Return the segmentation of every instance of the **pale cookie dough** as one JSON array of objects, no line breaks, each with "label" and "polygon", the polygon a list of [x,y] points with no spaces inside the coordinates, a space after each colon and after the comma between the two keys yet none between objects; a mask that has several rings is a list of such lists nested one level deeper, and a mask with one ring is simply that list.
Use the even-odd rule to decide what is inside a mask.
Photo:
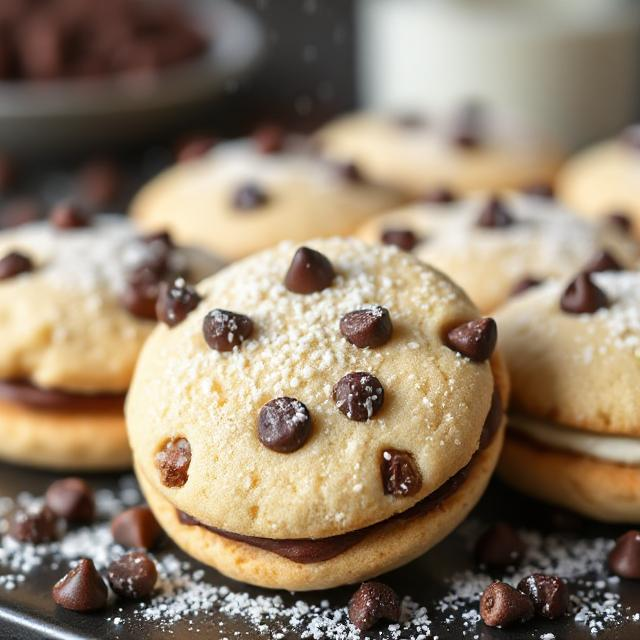
[{"label": "pale cookie dough", "polygon": [[409,231],[414,237],[413,253],[422,260],[442,270],[463,288],[483,312],[488,313],[500,306],[525,279],[542,280],[570,276],[586,265],[599,251],[606,250],[623,266],[630,267],[638,262],[637,244],[614,223],[593,223],[580,219],[550,199],[516,194],[504,194],[500,200],[503,209],[512,220],[508,226],[485,227],[478,224],[491,199],[489,195],[477,195],[450,204],[420,203],[383,215],[362,226],[357,235],[368,242],[379,242],[386,238],[385,232]]}]

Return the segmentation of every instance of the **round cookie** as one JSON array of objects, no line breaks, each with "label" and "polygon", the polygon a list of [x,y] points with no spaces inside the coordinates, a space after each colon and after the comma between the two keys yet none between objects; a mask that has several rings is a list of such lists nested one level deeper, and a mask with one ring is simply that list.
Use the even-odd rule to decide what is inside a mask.
[{"label": "round cookie", "polygon": [[141,227],[148,230],[167,229],[181,242],[207,248],[229,260],[237,259],[284,240],[303,241],[309,238],[349,234],[369,217],[399,203],[398,194],[364,182],[355,165],[330,163],[312,152],[303,139],[288,136],[266,146],[262,137],[218,144],[208,153],[192,161],[180,163],[165,171],[141,189],[131,205],[132,214]]},{"label": "round cookie", "polygon": [[476,195],[467,199],[445,204],[419,203],[379,217],[367,223],[359,230],[358,235],[368,242],[381,242],[398,245],[445,272],[466,291],[483,312],[490,312],[498,307],[514,292],[550,278],[570,276],[581,268],[604,269],[601,252],[606,251],[614,261],[625,267],[633,266],[638,260],[638,246],[616,223],[591,223],[573,215],[548,198],[515,194],[506,194],[500,197]]},{"label": "round cookie", "polygon": [[324,127],[317,135],[318,145],[327,156],[345,162],[354,162],[370,180],[396,188],[413,199],[428,196],[435,190],[446,187],[462,193],[478,190],[498,190],[506,188],[526,188],[552,184],[561,159],[561,153],[538,136],[529,135],[476,105],[463,105],[459,113],[419,117],[406,117],[364,112],[342,117]]},{"label": "round cookie", "polygon": [[428,549],[460,522],[482,493],[502,443],[502,405],[508,397],[508,382],[497,354],[489,361],[495,342],[495,323],[482,318],[463,292],[446,277],[392,246],[373,248],[355,239],[317,240],[302,249],[288,242],[237,263],[197,285],[203,302],[178,325],[158,327],[143,348],[127,402],[127,422],[136,471],[150,505],[167,531],[182,548],[224,573],[247,582],[275,588],[316,589],[357,581],[400,565]]},{"label": "round cookie", "polygon": [[618,137],[600,142],[578,153],[568,161],[559,174],[557,184],[557,196],[582,215],[592,219],[613,216],[623,221],[627,219],[636,238],[640,238],[640,124],[629,128]]},{"label": "round cookie", "polygon": [[160,280],[179,273],[198,279],[216,270],[221,263],[200,251],[176,249],[166,236],[142,237],[123,216],[100,215],[90,219],[66,204],[54,210],[50,221],[31,224],[0,233],[0,324],[4,338],[0,343],[0,458],[14,462],[63,470],[95,470],[127,467],[130,459],[123,414],[124,399],[141,346],[155,324],[155,300]]},{"label": "round cookie", "polygon": [[640,520],[640,401],[636,390],[640,381],[640,273],[636,271],[610,271],[605,273],[581,274],[569,284],[555,282],[536,288],[509,302],[497,314],[500,331],[500,345],[506,359],[513,385],[512,404],[507,440],[500,465],[500,474],[513,486],[538,498],[567,507],[601,520],[635,522]]}]

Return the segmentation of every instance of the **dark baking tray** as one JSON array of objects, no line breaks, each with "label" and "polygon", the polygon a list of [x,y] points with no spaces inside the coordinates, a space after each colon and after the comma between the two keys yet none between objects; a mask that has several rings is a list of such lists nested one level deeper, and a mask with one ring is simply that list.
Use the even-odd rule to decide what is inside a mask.
[{"label": "dark baking tray", "polygon": [[[187,621],[178,622],[168,630],[152,622],[138,622],[117,626],[106,619],[114,613],[78,614],[57,608],[50,598],[50,587],[64,571],[43,566],[30,574],[24,583],[10,591],[0,588],[0,639],[31,640],[38,638],[128,640],[156,639],[170,637],[176,640],[197,637],[213,640],[240,638],[274,638],[275,627],[260,631],[241,618],[222,618],[219,612],[198,618],[196,633]],[[473,567],[468,537],[457,531],[437,547],[416,561],[387,575],[384,579],[400,593],[428,606],[438,600],[448,590],[444,580],[454,572]],[[480,622],[475,625],[465,625],[461,612],[454,611],[447,622],[443,613],[431,626],[431,638],[438,636],[440,640],[464,638],[482,640],[537,640],[552,632],[557,640],[580,640],[594,637],[584,625],[577,624],[571,616],[561,620],[530,623],[514,629],[505,630],[489,629]],[[481,525],[494,522],[499,519],[509,521],[516,526],[549,531],[555,525],[557,514],[546,507],[515,494],[495,480],[471,517]],[[40,495],[55,476],[41,472],[34,472],[10,466],[0,466],[0,496],[16,496],[21,490]],[[342,588],[313,594],[281,594],[286,603],[301,600],[317,604],[328,599],[332,606],[343,607],[354,588]],[[640,581],[623,581],[608,590],[619,592],[624,610],[628,613],[640,612]],[[627,621],[601,631],[595,636],[604,640],[632,640],[640,638],[640,624]],[[617,537],[625,528],[582,522],[576,523],[580,537]],[[225,578],[213,570],[206,569],[204,578],[212,584],[227,585],[231,590],[248,592],[252,597],[267,592],[241,585]],[[116,488],[119,476],[93,476],[89,481],[96,487]],[[157,555],[170,552],[183,557],[167,540]],[[371,638],[391,637],[389,631],[368,633]],[[286,632],[282,640],[297,640],[300,636],[295,632]],[[137,605],[123,605],[123,617]],[[566,544],[571,544],[571,533]]]}]

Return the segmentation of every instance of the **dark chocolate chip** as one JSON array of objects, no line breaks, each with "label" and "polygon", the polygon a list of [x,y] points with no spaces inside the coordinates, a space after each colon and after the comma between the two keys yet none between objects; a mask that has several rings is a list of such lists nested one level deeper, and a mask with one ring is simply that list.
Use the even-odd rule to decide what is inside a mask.
[{"label": "dark chocolate chip", "polygon": [[77,565],[53,586],[52,593],[53,600],[63,608],[80,612],[86,612],[101,609],[107,604],[108,590],[104,581],[98,572],[92,560],[85,558],[81,558]]},{"label": "dark chocolate chip", "polygon": [[627,233],[631,231],[633,225],[631,219],[629,215],[622,211],[613,211],[607,215],[607,220],[612,224],[617,226],[622,232]]},{"label": "dark chocolate chip", "polygon": [[125,547],[152,549],[160,537],[162,530],[155,518],[150,508],[146,506],[136,506],[126,510],[115,516],[111,522],[111,531],[114,541]]},{"label": "dark chocolate chip", "polygon": [[533,574],[522,579],[519,583],[517,588],[532,600],[536,614],[549,619],[556,619],[566,614],[569,606],[569,591],[565,581],[558,577],[540,574]]},{"label": "dark chocolate chip", "polygon": [[40,544],[56,540],[58,536],[56,516],[48,507],[44,506],[36,511],[30,511],[22,509],[17,510],[10,519],[9,526],[9,535],[17,541],[34,544]]},{"label": "dark chocolate chip", "polygon": [[0,261],[0,280],[7,279],[33,270],[34,266],[30,258],[23,254],[15,251],[7,254]]},{"label": "dark chocolate chip", "polygon": [[490,198],[481,211],[476,221],[476,225],[483,228],[502,228],[510,226],[514,224],[514,220],[501,199],[497,195]]},{"label": "dark chocolate chip", "polygon": [[61,202],[54,207],[49,215],[49,219],[52,225],[59,229],[70,229],[86,227],[90,225],[90,217],[88,213],[76,204],[71,202]]},{"label": "dark chocolate chip", "polygon": [[474,101],[470,101],[462,105],[455,117],[453,132],[451,138],[452,142],[458,147],[462,149],[475,149],[481,145],[484,133],[485,126],[485,114],[483,106],[479,103]]},{"label": "dark chocolate chip", "polygon": [[253,134],[253,139],[258,150],[264,154],[270,154],[279,152],[283,150],[285,141],[285,136],[283,128],[277,125],[270,124],[259,127]]},{"label": "dark chocolate chip", "polygon": [[176,248],[176,246],[169,232],[165,230],[147,234],[140,236],[139,241],[152,247],[160,255],[165,256],[171,251]]},{"label": "dark chocolate chip", "polygon": [[379,347],[387,343],[391,337],[392,331],[392,324],[389,312],[386,308],[377,305],[368,308],[349,312],[340,319],[340,330],[343,336],[351,343],[360,348],[372,348]]},{"label": "dark chocolate chip", "polygon": [[418,239],[415,233],[408,229],[385,229],[381,236],[381,241],[383,244],[395,246],[404,251],[411,251],[418,243]]},{"label": "dark chocolate chip", "polygon": [[331,286],[336,274],[329,259],[321,253],[307,247],[300,247],[296,252],[288,269],[284,282],[287,289],[293,293],[307,294],[321,291]]},{"label": "dark chocolate chip", "polygon": [[640,579],[640,531],[636,530],[630,530],[618,538],[614,547],[608,555],[608,565],[610,570],[617,575],[625,578],[636,579]]},{"label": "dark chocolate chip", "polygon": [[534,604],[528,596],[504,582],[496,581],[488,586],[481,596],[479,609],[481,618],[486,625],[492,627],[506,627],[521,622],[527,621],[534,616]]},{"label": "dark chocolate chip", "polygon": [[606,294],[592,282],[590,274],[585,273],[581,273],[567,286],[562,295],[560,301],[560,306],[563,311],[574,314],[593,313],[599,309],[608,306],[608,300]]},{"label": "dark chocolate chip", "polygon": [[339,410],[348,418],[355,421],[366,421],[372,418],[382,407],[384,400],[384,392],[381,382],[374,376],[365,372],[350,372],[340,379],[333,388],[333,397]]},{"label": "dark chocolate chip", "polygon": [[129,274],[126,286],[120,297],[120,301],[123,307],[133,315],[142,319],[153,320],[157,319],[156,312],[156,305],[160,289],[161,280],[150,270],[145,267],[143,267]]},{"label": "dark chocolate chip", "polygon": [[49,487],[45,495],[45,504],[55,515],[73,523],[91,523],[95,516],[95,501],[93,489],[82,479],[74,477],[70,477],[54,481]]},{"label": "dark chocolate chip", "polygon": [[124,598],[136,600],[147,597],[153,592],[158,576],[155,563],[145,552],[130,552],[111,562],[107,570],[107,575],[110,586],[117,595]]},{"label": "dark chocolate chip", "polygon": [[504,414],[500,394],[496,387],[492,395],[491,404],[483,426],[479,442],[479,450],[486,448],[492,441],[494,436],[497,432],[502,422]]},{"label": "dark chocolate chip", "polygon": [[512,288],[510,296],[516,296],[521,294],[530,289],[538,286],[542,284],[543,280],[537,278],[529,277],[524,277]]},{"label": "dark chocolate chip", "polygon": [[183,278],[178,278],[172,284],[164,282],[160,284],[156,305],[156,313],[157,319],[171,327],[175,326],[182,322],[192,310],[193,310],[199,305],[201,298],[194,288],[188,285]]},{"label": "dark chocolate chip", "polygon": [[381,620],[396,622],[400,621],[401,607],[400,601],[394,590],[380,582],[371,581],[363,583],[353,595],[348,603],[348,613],[350,622],[360,631],[366,631],[372,628]]},{"label": "dark chocolate chip", "polygon": [[156,453],[155,460],[156,465],[160,473],[162,483],[168,487],[181,487],[188,481],[188,472],[191,460],[191,449],[190,444],[186,438],[181,437],[168,440],[164,445],[161,450]]},{"label": "dark chocolate chip", "polygon": [[339,175],[346,181],[356,184],[366,182],[364,176],[356,163],[352,162],[348,162],[344,163],[340,163],[336,165]]},{"label": "dark chocolate chip", "polygon": [[244,341],[250,337],[253,331],[253,322],[248,316],[221,309],[214,309],[206,314],[203,321],[203,335],[205,340],[210,348],[222,352],[232,351],[236,347],[240,347]]},{"label": "dark chocolate chip", "polygon": [[259,184],[249,182],[240,185],[234,192],[232,200],[232,206],[236,209],[246,211],[260,208],[266,205],[269,201],[269,197],[265,190]]},{"label": "dark chocolate chip", "polygon": [[508,524],[504,522],[498,522],[487,529],[477,540],[474,551],[475,559],[478,564],[494,568],[503,568],[516,565],[520,562],[526,549],[524,542],[515,530]]},{"label": "dark chocolate chip", "polygon": [[478,362],[485,361],[490,358],[495,348],[497,341],[497,327],[495,321],[491,318],[480,318],[468,322],[451,329],[447,334],[446,339],[446,343],[448,347],[464,356]]},{"label": "dark chocolate chip", "polygon": [[288,397],[280,397],[267,402],[260,410],[258,421],[258,436],[261,443],[269,449],[282,453],[291,453],[302,447],[308,439],[311,433],[311,417],[305,405],[296,399]]},{"label": "dark chocolate chip", "polygon": [[624,270],[622,266],[606,249],[599,252],[583,267],[582,272],[589,274],[598,272],[615,271],[619,271]]},{"label": "dark chocolate chip", "polygon": [[546,183],[539,183],[526,186],[522,189],[522,193],[532,196],[549,199],[553,199],[555,195],[553,185]]},{"label": "dark chocolate chip", "polygon": [[176,161],[180,163],[194,160],[200,158],[205,155],[215,146],[217,139],[211,135],[202,134],[192,136],[184,140],[180,143],[176,152]]},{"label": "dark chocolate chip", "polygon": [[449,204],[457,201],[457,195],[450,189],[446,187],[439,187],[429,191],[423,196],[421,200],[426,203],[441,204]]},{"label": "dark chocolate chip", "polygon": [[419,470],[411,453],[407,451],[403,451],[390,448],[384,450],[381,455],[380,468],[384,494],[400,497],[415,495],[422,488],[422,478]]}]

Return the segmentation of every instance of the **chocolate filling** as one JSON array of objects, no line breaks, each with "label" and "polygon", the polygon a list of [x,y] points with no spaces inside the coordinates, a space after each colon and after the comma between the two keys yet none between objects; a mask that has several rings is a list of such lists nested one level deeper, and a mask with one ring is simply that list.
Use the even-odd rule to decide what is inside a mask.
[{"label": "chocolate filling", "polygon": [[0,381],[0,400],[22,405],[39,410],[74,412],[123,412],[125,393],[110,393],[88,394],[72,393],[56,389],[45,389],[34,385],[26,381],[18,380]]},{"label": "chocolate filling", "polygon": [[355,545],[370,533],[390,522],[401,520],[408,520],[425,515],[436,508],[446,499],[459,489],[466,479],[479,453],[488,446],[497,432],[503,416],[502,404],[498,390],[494,389],[491,405],[483,426],[478,448],[467,465],[461,469],[436,490],[405,511],[394,515],[385,520],[355,531],[326,538],[312,539],[276,539],[248,536],[227,531],[205,524],[184,512],[176,508],[176,513],[181,524],[192,526],[199,526],[228,539],[244,543],[279,555],[297,563],[306,564],[325,561],[337,556]]}]

